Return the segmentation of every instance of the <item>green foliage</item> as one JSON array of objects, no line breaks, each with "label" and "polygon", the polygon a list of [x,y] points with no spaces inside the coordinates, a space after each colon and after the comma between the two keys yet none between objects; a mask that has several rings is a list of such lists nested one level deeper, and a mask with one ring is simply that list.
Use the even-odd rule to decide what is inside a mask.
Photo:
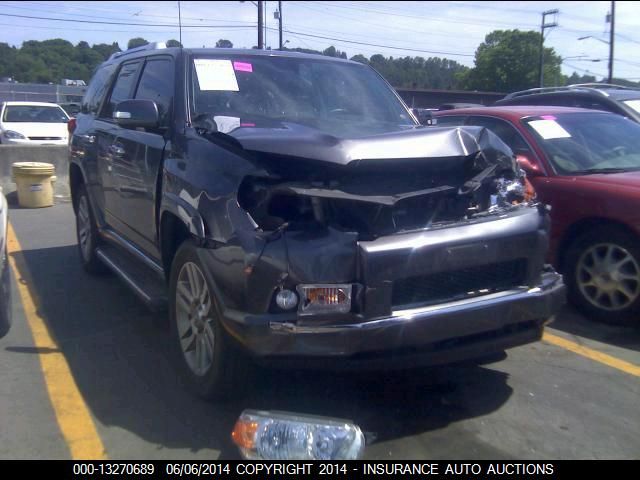
[{"label": "green foliage", "polygon": [[75,46],[62,38],[43,41],[30,41],[24,42],[21,48],[10,47],[5,43],[0,43],[0,76],[13,78],[22,83],[53,83],[58,84],[63,78],[78,79],[89,81],[96,67],[114,53],[120,51],[119,43],[90,45],[85,41],[81,41]]},{"label": "green foliage", "polygon": [[230,41],[226,39],[219,39],[216,43],[215,47],[218,48],[233,48],[233,43]]},{"label": "green foliage", "polygon": [[[508,92],[533,88],[539,86],[540,33],[533,31],[522,31],[517,30],[500,30],[494,31],[487,35],[484,42],[477,49],[475,55],[475,67],[468,72],[457,77],[464,87],[471,90],[478,90],[502,92]],[[544,85],[552,85],[562,76],[560,70],[562,59],[555,53],[554,49],[545,47],[543,51],[544,65]]]},{"label": "green foliage", "polygon": [[[537,86],[538,78],[537,68],[538,62],[539,34],[534,32],[497,31],[488,35],[476,53],[476,67],[471,69],[451,60],[441,58],[405,57],[393,58],[377,54],[368,58],[360,54],[353,56],[351,60],[370,65],[379,72],[396,88],[421,89],[464,89],[508,92]],[[0,77],[11,77],[22,83],[59,83],[63,78],[78,79],[89,81],[96,66],[121,50],[117,42],[91,45],[84,40],[75,45],[61,38],[43,41],[26,41],[20,49],[0,42]],[[596,77],[574,73],[569,78],[560,73],[560,58],[550,49],[545,49],[545,82],[547,86],[594,82]],[[343,58],[347,59],[347,53],[330,46],[323,51],[299,48],[285,50]],[[127,47],[134,48],[148,43],[144,38],[132,38]],[[215,45],[219,48],[232,48],[233,44],[229,40],[221,39]],[[640,83],[614,79],[614,83],[638,87]],[[167,46],[181,46],[176,39],[167,40]]]},{"label": "green foliage", "polygon": [[171,39],[166,42],[167,47],[171,48],[174,47],[182,47],[181,43],[178,41],[174,39]]},{"label": "green foliage", "polygon": [[139,37],[135,37],[137,38],[130,39],[127,45],[127,49],[130,49],[135,48],[149,44],[149,43],[146,39]]}]

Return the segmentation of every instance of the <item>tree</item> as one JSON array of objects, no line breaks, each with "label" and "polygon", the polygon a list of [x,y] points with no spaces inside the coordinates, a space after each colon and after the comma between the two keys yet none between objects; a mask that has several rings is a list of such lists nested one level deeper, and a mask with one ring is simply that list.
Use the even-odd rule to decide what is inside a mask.
[{"label": "tree", "polygon": [[130,49],[142,46],[149,44],[149,43],[146,39],[139,37],[134,38],[130,39],[127,45],[127,49]]},{"label": "tree", "polygon": [[113,53],[120,52],[121,50],[117,42],[113,42],[111,45],[103,43],[101,44],[94,44],[91,48],[98,53],[101,57],[103,61],[108,59]]},{"label": "tree", "polygon": [[[458,76],[464,87],[468,89],[502,92],[508,92],[536,87],[539,83],[539,55],[540,33],[532,31],[522,31],[517,30],[500,30],[494,31],[487,35],[484,42],[477,49],[475,55],[475,67],[469,71]],[[553,85],[561,75],[560,70],[562,59],[555,52],[553,48],[544,48],[544,84]]]},{"label": "tree", "polygon": [[218,48],[233,48],[233,44],[231,41],[224,39],[219,39],[216,43],[215,47]]},{"label": "tree", "polygon": [[354,61],[365,64],[369,64],[369,60],[363,55],[362,54],[358,54],[350,58],[351,61]]},{"label": "tree", "polygon": [[171,39],[166,42],[167,47],[182,47],[181,43],[178,41],[174,39]]}]

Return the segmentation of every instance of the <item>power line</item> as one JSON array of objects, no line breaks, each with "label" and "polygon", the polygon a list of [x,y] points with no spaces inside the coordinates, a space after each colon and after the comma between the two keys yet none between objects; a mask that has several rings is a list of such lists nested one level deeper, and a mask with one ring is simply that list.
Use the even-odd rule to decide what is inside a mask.
[{"label": "power line", "polygon": [[[166,27],[177,28],[179,24],[153,24],[143,23],[121,22],[92,21],[88,20],[66,19],[47,17],[31,16],[1,13],[0,16],[34,19],[66,22],[95,24],[116,25],[138,26],[161,27]],[[183,28],[216,28],[220,27],[229,28],[246,28],[246,26],[230,25],[183,25]]]},{"label": "power line", "polygon": [[576,70],[593,75],[601,76],[602,77],[606,77],[607,75],[594,72],[592,72],[592,71],[580,68],[568,63],[565,63],[565,65],[575,70]]},{"label": "power line", "polygon": [[[370,13],[380,13],[386,15],[409,18],[416,20],[416,19],[425,20],[432,20],[445,21],[451,23],[455,23],[475,25],[501,25],[514,27],[513,23],[498,22],[490,21],[480,23],[480,22],[468,22],[447,18],[430,16],[427,18],[420,18],[416,15],[391,13],[388,11],[382,11],[368,8],[364,9],[355,7],[348,7],[348,6],[332,4],[328,5],[323,2],[311,2],[309,3],[320,4],[326,8],[332,7],[352,10]],[[534,28],[537,26],[530,24],[519,24],[519,26]]]},{"label": "power line", "polygon": [[[423,50],[401,47],[391,46],[369,43],[353,41],[332,37],[321,36],[286,30],[283,29],[284,32],[307,37],[327,40],[340,41],[346,43],[360,45],[371,46],[396,50],[409,51],[421,53],[457,56],[475,57],[475,54],[468,54],[452,52],[433,51]],[[268,30],[278,30],[271,27],[267,27]]]}]

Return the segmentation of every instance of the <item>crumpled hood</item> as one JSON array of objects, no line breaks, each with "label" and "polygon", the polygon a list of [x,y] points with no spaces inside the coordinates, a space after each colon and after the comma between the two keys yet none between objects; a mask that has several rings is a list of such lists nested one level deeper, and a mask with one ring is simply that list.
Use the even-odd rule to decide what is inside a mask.
[{"label": "crumpled hood", "polygon": [[353,139],[343,139],[327,134],[315,129],[296,124],[286,123],[280,128],[240,128],[228,133],[241,143],[244,150],[294,157],[318,160],[345,166],[352,162],[364,160],[465,157],[482,152],[487,165],[498,163],[506,167],[513,165],[513,153],[495,134],[482,127],[420,127],[408,130],[380,134],[368,137]]}]

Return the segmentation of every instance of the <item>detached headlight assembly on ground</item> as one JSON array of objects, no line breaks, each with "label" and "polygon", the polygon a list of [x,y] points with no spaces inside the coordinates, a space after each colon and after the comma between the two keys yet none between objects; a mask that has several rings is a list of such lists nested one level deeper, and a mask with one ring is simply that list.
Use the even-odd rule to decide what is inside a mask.
[{"label": "detached headlight assembly on ground", "polygon": [[231,437],[245,459],[255,460],[356,460],[362,455],[365,445],[365,437],[358,426],[347,421],[322,417],[299,415],[294,413],[245,410],[237,420]]},{"label": "detached headlight assembly on ground", "polygon": [[8,130],[4,132],[4,134],[5,138],[10,139],[25,139],[26,137],[20,133],[14,131]]},{"label": "detached headlight assembly on ground", "polygon": [[300,298],[299,315],[323,314],[340,313],[348,313],[351,309],[352,285],[348,284],[315,284],[311,285],[298,285],[297,290]]}]

